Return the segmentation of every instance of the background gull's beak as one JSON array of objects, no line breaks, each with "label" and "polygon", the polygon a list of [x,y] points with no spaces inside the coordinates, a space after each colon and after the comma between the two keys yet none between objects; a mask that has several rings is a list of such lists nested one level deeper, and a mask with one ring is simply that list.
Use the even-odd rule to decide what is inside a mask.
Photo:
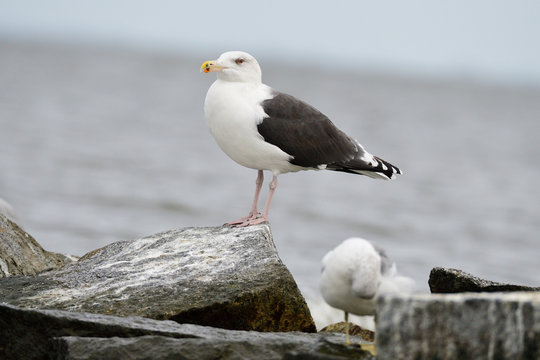
[{"label": "background gull's beak", "polygon": [[207,73],[212,72],[219,72],[226,68],[227,67],[217,64],[217,60],[211,60],[203,63],[200,71],[203,72]]}]

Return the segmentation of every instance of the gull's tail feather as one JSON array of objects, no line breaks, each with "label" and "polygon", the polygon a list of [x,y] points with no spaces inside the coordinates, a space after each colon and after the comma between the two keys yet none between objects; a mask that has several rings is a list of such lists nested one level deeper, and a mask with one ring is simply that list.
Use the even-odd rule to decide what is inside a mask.
[{"label": "gull's tail feather", "polygon": [[372,178],[388,180],[393,179],[402,172],[399,168],[376,156],[370,156],[367,160],[365,155],[363,159],[356,158],[345,163],[335,164],[330,165],[327,167],[329,170],[340,171],[368,176]]}]

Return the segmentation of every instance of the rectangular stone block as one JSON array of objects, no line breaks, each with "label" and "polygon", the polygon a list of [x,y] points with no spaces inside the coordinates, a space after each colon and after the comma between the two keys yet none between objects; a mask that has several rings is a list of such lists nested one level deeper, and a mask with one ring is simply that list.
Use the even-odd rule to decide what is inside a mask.
[{"label": "rectangular stone block", "polygon": [[376,323],[377,358],[381,360],[419,359],[477,359],[540,359],[540,292],[519,292],[517,293],[477,293],[445,294],[422,294],[403,296],[387,296],[379,299]]}]

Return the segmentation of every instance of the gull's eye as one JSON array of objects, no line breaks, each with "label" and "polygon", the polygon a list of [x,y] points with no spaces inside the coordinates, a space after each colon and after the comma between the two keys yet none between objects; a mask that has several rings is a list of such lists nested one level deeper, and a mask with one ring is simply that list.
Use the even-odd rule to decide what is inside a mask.
[{"label": "gull's eye", "polygon": [[240,65],[245,62],[245,59],[241,58],[239,58],[235,60],[235,63],[239,65]]}]

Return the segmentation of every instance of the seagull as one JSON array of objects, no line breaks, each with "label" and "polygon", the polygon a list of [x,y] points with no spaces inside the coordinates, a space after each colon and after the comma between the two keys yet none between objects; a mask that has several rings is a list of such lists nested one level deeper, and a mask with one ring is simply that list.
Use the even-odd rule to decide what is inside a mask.
[{"label": "seagull", "polygon": [[[337,128],[329,118],[312,106],[290,95],[277,91],[262,83],[262,72],[257,60],[250,54],[240,51],[229,51],[220,55],[218,59],[204,62],[201,67],[201,72],[208,73],[215,72],[218,78],[210,87],[205,98],[204,109],[206,123],[217,144],[229,157],[242,166],[258,170],[255,193],[250,212],[247,216],[227,224],[234,226],[246,226],[258,224],[268,221],[268,214],[271,201],[277,186],[278,175],[303,170],[330,170],[362,175],[377,179],[393,179],[395,175],[402,173],[399,168],[366,151],[360,143]],[[258,201],[261,188],[264,179],[263,170],[271,171],[273,175],[267,200],[262,215],[258,211]]]},{"label": "seagull", "polygon": [[346,326],[346,345],[350,344],[349,337],[348,314],[350,313],[361,316],[374,315],[376,308],[376,301],[379,296],[389,294],[403,294],[410,293],[414,285],[414,281],[410,278],[398,275],[395,263],[390,260],[383,249],[362,238],[349,238],[325,255],[322,261],[322,271],[320,285],[320,291],[325,301],[331,306],[344,311]]},{"label": "seagull", "polygon": [[11,204],[4,200],[5,199],[0,198],[0,214],[2,214],[8,219],[13,222],[17,223],[17,216],[16,218],[15,212]]}]

